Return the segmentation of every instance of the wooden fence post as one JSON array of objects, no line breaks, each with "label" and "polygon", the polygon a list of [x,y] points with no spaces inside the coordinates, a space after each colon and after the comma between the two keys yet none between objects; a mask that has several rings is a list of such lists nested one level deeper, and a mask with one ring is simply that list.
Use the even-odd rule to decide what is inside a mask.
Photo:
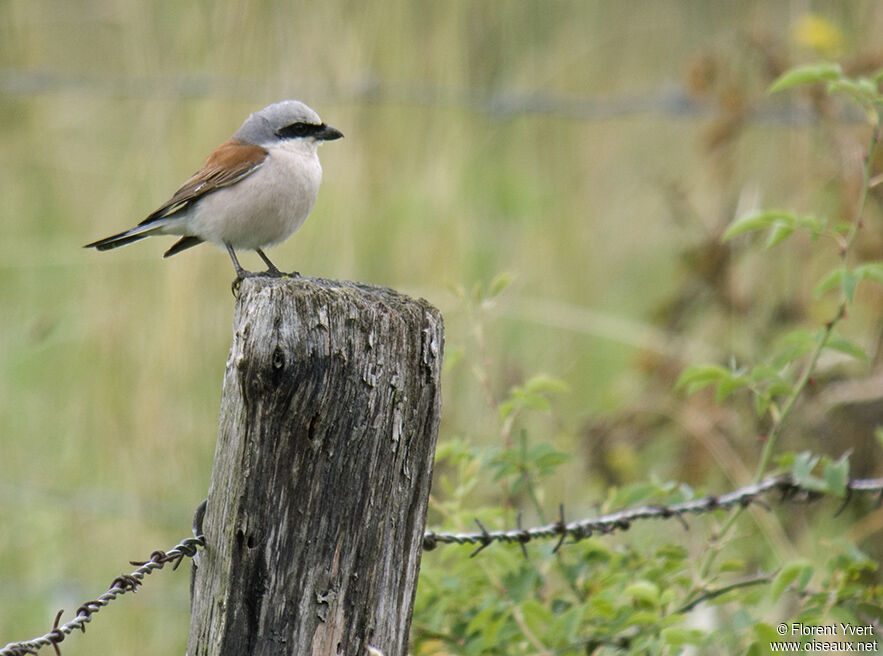
[{"label": "wooden fence post", "polygon": [[308,655],[368,655],[370,646],[386,656],[405,656],[420,558],[440,410],[440,369],[443,345],[443,319],[434,307],[386,288],[310,278],[283,279],[249,278],[242,283],[234,317],[234,337],[224,379],[218,441],[203,527],[207,545],[196,564],[188,654],[192,656]]}]

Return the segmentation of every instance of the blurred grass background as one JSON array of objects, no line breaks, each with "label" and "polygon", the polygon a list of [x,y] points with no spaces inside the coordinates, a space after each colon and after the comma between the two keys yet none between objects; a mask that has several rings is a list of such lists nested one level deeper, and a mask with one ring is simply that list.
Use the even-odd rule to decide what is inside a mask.
[{"label": "blurred grass background", "polygon": [[[696,437],[697,425],[681,417],[683,439],[617,439],[610,417],[668,386],[686,361],[754,355],[784,313],[824,321],[829,307],[810,306],[811,272],[800,269],[800,253],[769,252],[743,258],[713,244],[735,212],[761,204],[850,216],[838,177],[862,145],[861,126],[845,126],[836,145],[787,98],[764,98],[766,85],[784,65],[826,57],[876,62],[883,7],[872,0],[845,3],[533,1],[515,2],[323,2],[3,0],[0,4],[0,446],[0,644],[43,634],[58,609],[72,610],[102,592],[127,563],[188,535],[192,511],[208,490],[221,380],[230,339],[232,270],[227,255],[206,245],[163,262],[170,240],[154,239],[104,255],[80,250],[82,244],[129,227],[157,207],[250,112],[287,96],[304,100],[347,137],[321,149],[325,178],[313,216],[295,237],[269,254],[279,266],[311,275],[369,281],[423,296],[443,309],[449,356],[442,437],[492,444],[497,428],[471,364],[482,364],[492,399],[539,371],[564,379],[570,389],[536,430],[576,457],[567,479],[551,485],[574,513],[591,510],[592,498],[609,483],[649,475],[724,486],[733,457]],[[141,654],[183,652],[188,626],[187,573],[156,573],[138,594],[103,611],[85,635],[64,643],[66,656],[98,652]],[[456,290],[486,283],[504,271],[515,281],[493,306],[475,311]],[[877,319],[859,314],[851,324],[859,334]],[[825,18],[815,32],[805,21],[816,6]],[[258,269],[258,258],[245,254],[243,264]]]}]

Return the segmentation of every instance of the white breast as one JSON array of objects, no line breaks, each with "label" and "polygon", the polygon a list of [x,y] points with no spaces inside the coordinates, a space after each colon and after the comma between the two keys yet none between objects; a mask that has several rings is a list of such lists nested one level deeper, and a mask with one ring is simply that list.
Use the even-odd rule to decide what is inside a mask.
[{"label": "white breast", "polygon": [[[186,232],[219,245],[228,243],[236,249],[251,249],[262,248],[282,242],[299,229],[309,215],[317,196],[322,173],[315,144],[299,140],[293,140],[268,148],[268,157],[259,168],[238,183],[211,193],[199,200],[181,223]],[[176,229],[177,234],[186,234]]]}]

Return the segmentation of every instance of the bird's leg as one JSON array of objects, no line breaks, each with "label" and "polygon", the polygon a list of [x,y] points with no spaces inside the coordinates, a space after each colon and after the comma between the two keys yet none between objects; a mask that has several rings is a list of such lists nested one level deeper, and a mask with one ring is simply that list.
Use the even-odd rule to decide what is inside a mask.
[{"label": "bird's leg", "polygon": [[242,268],[240,264],[233,248],[229,243],[225,243],[225,246],[229,255],[230,255],[232,261],[238,278],[241,279],[246,277],[251,272],[249,272]]},{"label": "bird's leg", "polygon": [[231,285],[231,290],[234,296],[238,296],[238,291],[242,280],[249,276],[253,276],[254,274],[242,268],[240,264],[233,248],[229,243],[225,243],[226,249],[232,260],[236,272],[236,276]]},{"label": "bird's leg", "polygon": [[258,254],[268,266],[268,270],[265,275],[283,277],[296,278],[300,277],[299,272],[295,271],[290,273],[286,273],[279,270],[269,259],[261,249],[255,249]]},{"label": "bird's leg", "polygon": [[266,264],[268,268],[266,274],[272,276],[276,277],[280,277],[284,275],[273,263],[268,257],[260,248],[255,249],[256,252]]}]

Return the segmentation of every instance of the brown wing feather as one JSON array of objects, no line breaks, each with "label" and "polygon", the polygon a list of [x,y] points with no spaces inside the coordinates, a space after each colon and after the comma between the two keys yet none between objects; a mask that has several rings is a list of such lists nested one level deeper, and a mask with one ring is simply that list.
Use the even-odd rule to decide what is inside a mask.
[{"label": "brown wing feather", "polygon": [[252,173],[264,162],[268,151],[260,146],[248,144],[232,139],[222,144],[209,155],[202,169],[185,182],[170,199],[147,217],[139,225],[147,224],[175,213],[199,198],[216,190],[235,183]]}]

